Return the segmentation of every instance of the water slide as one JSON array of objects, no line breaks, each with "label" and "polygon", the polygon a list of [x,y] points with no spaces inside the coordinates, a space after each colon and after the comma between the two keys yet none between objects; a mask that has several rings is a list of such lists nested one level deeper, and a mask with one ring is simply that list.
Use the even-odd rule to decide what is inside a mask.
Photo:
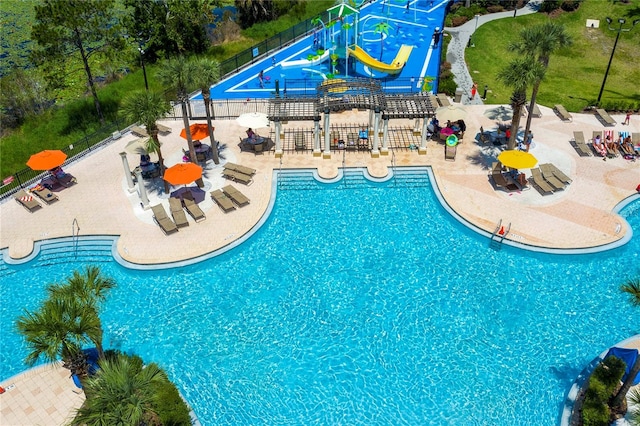
[{"label": "water slide", "polygon": [[397,74],[401,72],[413,48],[413,46],[403,44],[391,64],[387,64],[379,61],[373,58],[360,47],[356,45],[354,49],[349,48],[349,54],[354,57],[365,65],[374,70],[390,74]]}]

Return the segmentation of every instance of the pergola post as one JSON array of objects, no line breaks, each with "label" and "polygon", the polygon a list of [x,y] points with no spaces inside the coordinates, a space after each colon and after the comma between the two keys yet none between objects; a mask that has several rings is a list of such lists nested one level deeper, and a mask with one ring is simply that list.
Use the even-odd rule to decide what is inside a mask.
[{"label": "pergola post", "polygon": [[327,106],[324,110],[324,129],[325,133],[324,137],[325,147],[323,154],[324,159],[331,159],[330,142],[330,111]]},{"label": "pergola post", "polygon": [[280,158],[283,156],[283,152],[281,138],[281,133],[282,123],[277,119],[274,121],[275,125],[275,156],[276,158]]},{"label": "pergola post", "polygon": [[383,140],[381,152],[381,155],[388,155],[389,151],[388,146],[388,128],[389,118],[387,114],[383,114],[382,116],[383,124]]},{"label": "pergola post", "polygon": [[414,136],[418,136],[421,135],[420,122],[420,118],[416,118],[415,120],[413,132]]},{"label": "pergola post", "polygon": [[317,157],[321,156],[321,144],[320,137],[321,133],[320,128],[320,116],[315,116],[314,119],[314,144],[313,157]]},{"label": "pergola post", "polygon": [[377,158],[380,156],[380,152],[378,148],[379,146],[379,131],[380,111],[379,107],[376,107],[375,110],[374,123],[374,127],[373,132],[374,130],[373,141],[373,148],[371,154],[373,158]]},{"label": "pergola post", "polygon": [[427,151],[426,147],[427,139],[427,131],[428,121],[426,116],[423,120],[423,125],[421,137],[421,141],[420,146],[418,150],[419,155],[426,155]]},{"label": "pergola post", "polygon": [[138,191],[141,201],[141,203],[143,210],[147,210],[150,208],[149,203],[149,202],[146,190],[140,169],[136,169],[136,171],[135,171],[138,187]]},{"label": "pergola post", "polygon": [[135,187],[133,181],[131,172],[127,157],[127,153],[125,152],[121,152],[120,155],[122,159],[126,179],[129,193],[133,193],[135,191]]}]

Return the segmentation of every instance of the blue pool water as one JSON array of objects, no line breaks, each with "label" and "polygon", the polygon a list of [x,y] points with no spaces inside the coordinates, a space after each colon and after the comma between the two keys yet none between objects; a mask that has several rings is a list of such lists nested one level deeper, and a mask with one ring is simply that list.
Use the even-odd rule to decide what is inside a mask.
[{"label": "blue pool water", "polygon": [[[12,328],[16,316],[23,308],[34,309],[43,295],[43,285],[63,279],[90,260],[119,282],[105,306],[103,317],[106,345],[134,352],[166,369],[205,425],[292,424],[440,425],[444,424],[523,425],[557,423],[564,396],[577,374],[603,349],[638,332],[638,314],[617,289],[622,282],[640,274],[640,239],[636,237],[623,247],[594,255],[549,255],[505,247],[500,251],[489,250],[487,241],[458,223],[441,208],[425,177],[406,186],[396,181],[376,185],[361,178],[329,185],[306,181],[305,190],[279,189],[272,214],[262,228],[244,244],[217,257],[192,266],[158,271],[129,271],[102,255],[83,251],[78,262],[45,252],[28,265],[0,264],[0,335],[0,379],[23,371],[24,348]],[[622,211],[636,233],[640,232],[640,204],[636,201]]]},{"label": "blue pool water", "polygon": [[[437,78],[442,41],[435,45],[432,41],[435,28],[443,28],[446,1],[412,0],[407,10],[405,0],[378,0],[371,3],[363,2],[358,21],[358,32],[361,36],[357,43],[372,57],[388,64],[392,62],[402,44],[412,45],[413,49],[401,73],[394,76],[374,70],[353,59],[354,69],[348,72],[348,77],[374,78],[383,80],[390,77],[391,81],[384,84],[388,91],[422,91],[425,80]],[[279,83],[279,91],[290,96],[314,93],[315,87],[334,71],[328,58],[321,63],[311,66],[284,67],[282,63],[304,59],[317,52],[317,46],[344,50],[344,37],[352,37],[356,26],[349,29],[350,36],[338,24],[326,31],[329,36],[325,39],[324,32],[312,33],[279,51],[271,52],[258,51],[254,53],[255,62],[212,87],[211,92],[212,99],[270,98],[275,92],[276,79]],[[382,22],[386,23],[388,27],[381,42],[381,32],[377,26]],[[345,78],[344,68],[340,65],[335,78]],[[345,23],[355,25],[354,15],[345,18]],[[263,71],[263,85],[261,88],[258,74]],[[314,37],[319,44],[314,46]],[[200,94],[194,99],[202,99]]]}]

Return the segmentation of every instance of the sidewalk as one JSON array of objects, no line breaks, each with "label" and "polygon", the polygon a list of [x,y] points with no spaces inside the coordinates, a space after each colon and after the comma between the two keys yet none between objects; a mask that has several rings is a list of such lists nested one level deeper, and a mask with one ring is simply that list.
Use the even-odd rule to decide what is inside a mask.
[{"label": "sidewalk", "polygon": [[[464,54],[470,38],[477,28],[486,23],[498,19],[509,18],[513,19],[514,15],[513,10],[485,15],[480,15],[473,19],[458,27],[445,27],[445,32],[449,33],[451,37],[447,52],[446,59],[452,66],[451,70],[454,75],[454,80],[459,88],[463,89],[462,105],[476,105],[483,104],[482,95],[483,88],[478,88],[478,93],[473,100],[469,100],[473,83],[473,79],[470,74],[466,64]],[[536,13],[542,0],[532,0],[522,8],[516,11],[516,17],[529,14]]]}]

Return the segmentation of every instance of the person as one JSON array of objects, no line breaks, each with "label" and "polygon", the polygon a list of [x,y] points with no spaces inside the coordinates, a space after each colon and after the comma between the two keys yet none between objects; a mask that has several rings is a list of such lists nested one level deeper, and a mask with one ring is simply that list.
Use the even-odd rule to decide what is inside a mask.
[{"label": "person", "polygon": [[272,66],[275,67],[276,65],[276,58],[274,55],[272,58]]},{"label": "person", "polygon": [[471,95],[470,100],[473,100],[475,97],[477,93],[477,83],[474,82],[471,89]]},{"label": "person", "polygon": [[607,133],[605,137],[605,141],[607,149],[612,151],[616,153],[617,156],[618,150],[618,144],[613,139],[611,134]]},{"label": "person", "polygon": [[529,152],[530,147],[533,139],[533,135],[530,131],[524,141],[525,151],[528,152]]},{"label": "person", "polygon": [[432,133],[437,134],[440,132],[441,128],[439,124],[439,120],[434,116],[431,121],[429,125],[430,126],[432,127]]},{"label": "person", "polygon": [[621,149],[625,154],[633,156],[635,154],[631,140],[631,136],[627,135],[623,140],[621,137]]},{"label": "person", "polygon": [[630,121],[631,113],[631,111],[629,111],[626,113],[625,120],[621,123],[624,125],[629,125]]},{"label": "person", "polygon": [[505,137],[508,142],[510,140],[511,132],[510,128],[507,128],[505,132]]},{"label": "person", "polygon": [[362,128],[359,132],[359,139],[366,140],[368,140],[368,133],[365,128]]},{"label": "person", "polygon": [[607,153],[606,147],[602,141],[600,135],[596,135],[596,136],[593,140],[593,146],[597,153],[598,152],[602,157],[603,155],[605,162]]},{"label": "person", "polygon": [[251,129],[253,128],[249,128],[246,132],[249,140],[250,138],[253,142],[257,137],[257,134]]},{"label": "person", "polygon": [[263,79],[264,77],[262,69],[259,73],[258,77],[259,81],[260,88],[264,88],[264,83]]}]

